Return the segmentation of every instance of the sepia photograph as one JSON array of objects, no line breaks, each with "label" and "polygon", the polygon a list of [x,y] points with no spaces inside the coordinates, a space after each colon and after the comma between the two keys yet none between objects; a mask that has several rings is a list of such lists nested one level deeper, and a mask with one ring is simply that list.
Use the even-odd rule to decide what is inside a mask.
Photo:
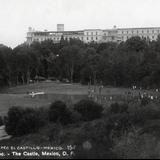
[{"label": "sepia photograph", "polygon": [[0,159],[160,159],[160,0],[0,0]]}]

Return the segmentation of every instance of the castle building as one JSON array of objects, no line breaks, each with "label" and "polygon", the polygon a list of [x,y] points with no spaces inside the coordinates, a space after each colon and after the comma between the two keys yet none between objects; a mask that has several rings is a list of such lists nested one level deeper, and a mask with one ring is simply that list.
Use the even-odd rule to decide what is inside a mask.
[{"label": "castle building", "polygon": [[157,39],[159,34],[160,34],[160,27],[144,28],[118,28],[115,26],[114,25],[113,29],[104,29],[106,30],[98,29],[88,29],[76,31],[65,31],[64,28],[64,24],[57,24],[57,31],[46,31],[48,30],[41,31],[37,31],[29,27],[29,29],[27,33],[27,39],[26,43],[29,44],[33,43],[35,41],[41,42],[47,40],[53,40],[54,43],[59,43],[62,37],[62,35],[64,39],[69,41],[71,39],[78,39],[84,42],[84,43],[97,42],[95,43],[114,42],[124,42],[129,38],[138,36],[142,38],[145,38],[151,41],[155,40]]}]

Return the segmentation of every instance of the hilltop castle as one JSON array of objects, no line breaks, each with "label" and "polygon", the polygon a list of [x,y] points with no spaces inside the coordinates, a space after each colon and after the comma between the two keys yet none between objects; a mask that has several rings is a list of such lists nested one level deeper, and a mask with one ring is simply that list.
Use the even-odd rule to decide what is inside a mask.
[{"label": "hilltop castle", "polygon": [[125,41],[130,38],[132,37],[139,36],[139,37],[148,39],[152,41],[157,39],[157,38],[160,33],[160,27],[144,28],[118,28],[115,26],[114,25],[113,29],[104,29],[106,30],[98,29],[89,29],[74,31],[65,31],[64,28],[64,24],[57,24],[57,31],[46,31],[48,30],[41,31],[37,31],[29,27],[29,29],[27,33],[27,44],[30,44],[35,41],[41,42],[45,40],[51,39],[55,43],[59,43],[62,37],[62,35],[65,40],[76,39],[78,39],[84,42],[84,43],[97,42],[95,43],[112,42],[120,42]]}]

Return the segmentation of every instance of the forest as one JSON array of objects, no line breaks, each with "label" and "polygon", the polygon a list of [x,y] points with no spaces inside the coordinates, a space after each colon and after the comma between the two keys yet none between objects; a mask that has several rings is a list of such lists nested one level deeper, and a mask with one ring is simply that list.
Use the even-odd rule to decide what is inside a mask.
[{"label": "forest", "polygon": [[106,86],[123,87],[130,87],[134,85],[144,88],[150,89],[151,88],[156,88],[160,86],[160,37],[155,41],[151,41],[137,37],[133,37],[129,39],[125,42],[117,43],[110,42],[106,43],[100,43],[98,44],[93,42],[85,45],[82,41],[75,39],[70,39],[70,41],[65,41],[62,36],[60,43],[54,44],[52,40],[48,40],[41,42],[35,42],[29,46],[26,44],[22,44],[12,49],[4,45],[0,45],[0,84],[1,88],[7,86],[12,86],[25,84],[36,81],[40,77],[44,79],[53,79],[60,80],[66,79],[73,83],[77,83],[86,84],[90,83],[95,84],[102,84]]}]

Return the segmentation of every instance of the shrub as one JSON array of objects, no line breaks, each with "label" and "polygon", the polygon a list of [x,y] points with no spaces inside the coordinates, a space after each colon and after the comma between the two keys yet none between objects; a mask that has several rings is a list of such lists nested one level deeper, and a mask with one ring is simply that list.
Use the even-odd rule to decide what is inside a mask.
[{"label": "shrub", "polygon": [[147,98],[143,98],[141,101],[141,106],[145,106],[149,104],[150,100],[150,99],[146,97]]},{"label": "shrub", "polygon": [[128,111],[128,105],[126,104],[122,104],[115,103],[111,104],[110,108],[110,112],[113,113],[117,114],[118,113],[123,113]]},{"label": "shrub", "polygon": [[102,116],[103,108],[102,106],[98,104],[93,101],[89,100],[83,100],[79,101],[76,105],[75,103],[74,110],[81,114],[82,118],[84,121],[88,121],[96,119],[101,117]]},{"label": "shrub", "polygon": [[5,128],[6,132],[10,135],[17,135],[17,126],[20,120],[20,118],[21,120],[24,112],[24,110],[22,108],[18,107],[13,107],[9,109],[8,114],[8,115],[5,120]]},{"label": "shrub", "polygon": [[120,137],[118,136],[122,135],[129,130],[130,130],[130,129],[132,125],[129,115],[130,114],[124,113],[118,113],[120,114],[115,114],[108,117],[107,124],[106,128],[112,132],[112,136]]},{"label": "shrub", "polygon": [[131,113],[130,114],[130,118],[133,124],[139,124],[141,125],[145,123],[146,121],[151,120],[160,119],[160,111],[155,110],[151,108],[140,108],[135,111]]},{"label": "shrub", "polygon": [[51,105],[49,111],[49,119],[51,122],[55,122],[55,123],[59,122],[64,125],[69,124],[67,123],[71,123],[71,113],[64,102],[60,101],[56,101],[52,104]]},{"label": "shrub", "polygon": [[27,134],[36,132],[41,127],[45,124],[45,119],[42,115],[41,117],[42,114],[38,114],[41,113],[36,109],[29,108],[23,109],[19,107],[12,107],[9,111],[6,120],[5,124],[6,128],[6,132],[10,135],[17,136],[21,136]]},{"label": "shrub", "polygon": [[160,154],[159,150],[160,148],[160,144],[159,139],[151,135],[147,134],[139,135],[140,134],[133,132],[129,132],[131,133],[126,134],[119,138],[118,139],[114,139],[114,144],[115,144],[113,148],[112,149],[113,153],[116,155],[117,159],[158,159],[160,158]]}]

